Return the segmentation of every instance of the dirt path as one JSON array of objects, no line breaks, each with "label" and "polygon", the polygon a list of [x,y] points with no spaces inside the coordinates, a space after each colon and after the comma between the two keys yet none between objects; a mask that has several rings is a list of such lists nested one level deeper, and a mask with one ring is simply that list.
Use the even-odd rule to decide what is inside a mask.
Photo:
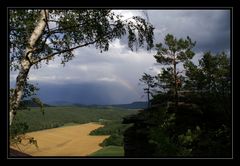
[{"label": "dirt path", "polygon": [[[97,129],[98,128],[103,126],[98,124],[92,123],[88,123],[86,124],[78,125],[66,127],[50,129],[46,130],[28,133],[27,134],[28,136],[33,137],[36,139],[39,147],[38,150],[34,145],[20,146],[19,146],[23,152],[29,154],[33,156],[86,156],[102,148],[98,145],[105,139],[109,137],[110,136],[90,136],[89,133],[93,130]],[[18,150],[18,148],[13,146],[11,148]]]}]

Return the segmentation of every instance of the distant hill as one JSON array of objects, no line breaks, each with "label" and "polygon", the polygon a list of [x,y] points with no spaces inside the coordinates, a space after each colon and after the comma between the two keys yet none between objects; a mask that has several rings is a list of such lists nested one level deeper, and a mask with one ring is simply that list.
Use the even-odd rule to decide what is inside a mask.
[{"label": "distant hill", "polygon": [[107,108],[111,107],[116,108],[131,109],[142,109],[147,108],[147,102],[132,102],[134,103],[125,104],[121,104],[105,105],[95,105],[97,104],[90,105],[79,104],[77,103],[71,105],[81,107],[96,108]]},{"label": "distant hill", "polygon": [[111,105],[109,106],[115,107],[129,109],[142,109],[147,108],[148,105],[147,102],[135,102],[128,104],[123,104]]},{"label": "distant hill", "polygon": [[77,103],[73,103],[65,101],[54,101],[56,102],[52,102],[49,104],[56,106],[75,106],[79,107],[96,108],[107,108],[111,107],[115,108],[132,109],[142,109],[147,108],[148,105],[147,102],[144,102],[140,101],[134,102],[127,104],[118,104],[106,105],[90,104],[89,105],[85,104]]},{"label": "distant hill", "polygon": [[[39,105],[38,105],[31,100],[26,100],[22,101],[23,104],[28,107],[39,107]],[[50,107],[52,106],[44,103],[43,102],[43,106],[46,107]]]}]

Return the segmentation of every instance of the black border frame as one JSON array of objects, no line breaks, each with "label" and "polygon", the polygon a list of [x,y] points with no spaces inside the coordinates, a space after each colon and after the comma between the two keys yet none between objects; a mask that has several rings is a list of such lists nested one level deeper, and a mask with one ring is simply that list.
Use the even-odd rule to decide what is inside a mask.
[{"label": "black border frame", "polygon": [[[51,159],[53,158],[49,158],[35,157],[31,158],[19,157],[15,158],[9,157],[8,150],[8,142],[6,145],[6,138],[8,135],[8,126],[6,117],[8,117],[8,114],[6,110],[8,110],[8,101],[9,79],[9,73],[8,56],[4,56],[8,54],[8,46],[6,41],[8,41],[8,33],[7,29],[8,23],[8,18],[7,13],[9,8],[31,8],[35,7],[40,8],[73,8],[78,6],[85,8],[100,8],[123,9],[189,9],[224,9],[229,8],[231,11],[231,43],[230,41],[231,50],[230,48],[232,67],[232,108],[233,112],[232,116],[233,124],[233,151],[232,158],[226,158],[229,159],[240,159],[239,148],[239,137],[237,129],[239,125],[239,113],[234,107],[234,103],[236,106],[234,99],[238,93],[236,89],[238,84],[237,83],[237,77],[234,77],[234,73],[238,73],[236,69],[238,60],[237,60],[239,52],[239,47],[237,47],[237,41],[239,34],[239,30],[240,28],[237,24],[238,20],[240,17],[239,11],[240,11],[240,0],[211,0],[189,1],[184,0],[172,2],[170,0],[162,2],[158,2],[158,5],[156,0],[152,0],[153,2],[148,1],[148,3],[143,4],[139,1],[137,4],[133,2],[132,4],[128,2],[123,5],[123,1],[119,1],[113,2],[116,4],[111,4],[112,1],[102,0],[78,2],[74,0],[66,2],[57,0],[40,1],[26,0],[18,1],[16,2],[12,0],[4,1],[1,1],[1,15],[2,21],[6,25],[1,26],[2,32],[1,30],[2,39],[1,50],[4,51],[2,56],[7,59],[1,60],[2,76],[4,76],[4,81],[0,83],[2,83],[2,89],[5,93],[1,101],[3,104],[3,109],[1,112],[1,125],[4,137],[1,135],[1,147],[3,156],[3,159]],[[77,157],[78,158],[67,157],[67,159],[120,159],[118,158],[99,158]],[[215,158],[191,158],[190,159],[215,159]],[[61,157],[54,157],[53,159],[66,159]],[[140,159],[138,158],[123,158],[126,159]],[[177,158],[180,159],[188,159],[190,158]],[[145,158],[148,159],[156,159],[154,158]],[[216,158],[217,160],[222,158]],[[162,158],[156,158],[159,159],[164,159]]]}]

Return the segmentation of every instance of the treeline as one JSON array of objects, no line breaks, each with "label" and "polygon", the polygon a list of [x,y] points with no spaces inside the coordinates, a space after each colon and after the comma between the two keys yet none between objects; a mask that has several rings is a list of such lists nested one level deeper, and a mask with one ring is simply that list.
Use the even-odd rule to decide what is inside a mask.
[{"label": "treeline", "polygon": [[[125,133],[124,143],[125,145],[125,155],[130,156],[167,157],[231,157],[232,149],[232,120],[231,97],[231,74],[230,57],[223,52],[216,54],[209,52],[205,52],[199,60],[197,65],[191,61],[195,54],[192,50],[196,43],[191,41],[189,37],[186,39],[178,39],[169,34],[165,38],[165,43],[160,43],[156,45],[157,53],[155,56],[157,62],[163,66],[160,73],[154,77],[146,73],[143,76],[140,80],[146,84],[145,91],[153,97],[149,102],[150,107],[142,112],[135,116],[126,117],[123,123],[134,123],[134,126],[128,129]],[[140,138],[134,142],[134,138]]]},{"label": "treeline", "polygon": [[103,147],[106,146],[123,146],[123,135],[126,129],[130,127],[132,125],[128,124],[121,124],[122,120],[111,120],[107,121],[103,121],[100,123],[104,125],[105,126],[92,131],[90,134],[91,135],[110,135],[110,137],[104,140],[104,141],[99,145]]}]

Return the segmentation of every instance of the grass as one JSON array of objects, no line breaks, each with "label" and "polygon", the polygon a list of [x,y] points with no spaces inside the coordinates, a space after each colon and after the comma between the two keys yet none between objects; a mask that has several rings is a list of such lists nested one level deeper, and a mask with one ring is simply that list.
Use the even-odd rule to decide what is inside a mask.
[{"label": "grass", "polygon": [[117,156],[119,157],[123,157],[124,155],[124,150],[122,146],[108,146],[104,147],[104,148],[97,151],[89,155],[91,156],[95,156],[102,157],[106,156],[113,157],[111,156],[115,157]]}]

